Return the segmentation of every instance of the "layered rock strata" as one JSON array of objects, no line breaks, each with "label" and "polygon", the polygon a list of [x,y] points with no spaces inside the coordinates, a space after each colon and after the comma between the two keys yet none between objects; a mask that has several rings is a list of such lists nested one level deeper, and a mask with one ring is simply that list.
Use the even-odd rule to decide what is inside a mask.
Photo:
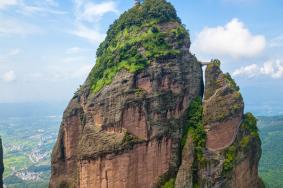
[{"label": "layered rock strata", "polygon": [[260,143],[256,126],[256,119],[250,114],[244,115],[244,103],[238,87],[229,74],[224,74],[220,69],[220,62],[216,60],[207,65],[205,76],[205,89],[204,91],[202,65],[190,51],[190,42],[189,35],[179,19],[173,6],[164,0],[146,0],[125,13],[111,25],[106,38],[97,51],[97,62],[86,81],[75,94],[65,111],[56,144],[52,153],[52,169],[50,187],[111,188],[137,188],[174,187],[179,188],[208,187],[256,188],[261,186],[257,171],[259,158],[261,154]]},{"label": "layered rock strata", "polygon": [[[253,115],[249,113],[245,115],[243,114],[244,108],[243,100],[238,87],[229,74],[223,74],[220,68],[220,62],[216,59],[206,67],[206,80],[203,104],[203,126],[206,133],[206,143],[201,152],[202,160],[198,160],[194,148],[196,144],[191,141],[187,142],[183,150],[181,166],[179,169],[175,185],[176,188],[188,188],[192,187],[215,188],[255,188],[263,186],[258,175],[258,165],[261,154],[261,144],[257,130],[256,124],[256,120]],[[187,139],[191,139],[190,134]]]},{"label": "layered rock strata", "polygon": [[[185,118],[185,113],[192,99],[203,94],[202,66],[189,51],[190,41],[183,27],[178,20],[165,22],[161,22],[149,27],[147,23],[139,29],[135,25],[130,27],[127,33],[121,32],[126,38],[131,32],[134,36],[136,31],[140,30],[139,35],[144,36],[145,40],[137,43],[140,47],[139,53],[150,62],[141,70],[134,72],[125,68],[117,72],[112,81],[100,90],[97,84],[93,84],[93,75],[96,70],[94,69],[85,83],[74,96],[65,111],[58,138],[52,154],[52,170],[50,187],[95,187],[99,188],[140,187],[155,187],[161,185],[166,178],[177,172],[180,158],[179,157],[180,149],[179,145]],[[161,43],[163,52],[155,51],[153,55],[146,49]],[[150,5],[155,2],[148,1],[143,5],[138,5],[142,8],[156,8]],[[162,6],[170,6],[166,1],[160,1]],[[156,42],[149,41],[145,37],[150,37],[154,40],[159,38]],[[137,8],[136,6],[129,13]],[[181,37],[180,41],[176,37]],[[121,65],[125,64],[116,62]],[[147,45],[151,42],[151,46]],[[161,48],[157,45],[156,48]]]}]

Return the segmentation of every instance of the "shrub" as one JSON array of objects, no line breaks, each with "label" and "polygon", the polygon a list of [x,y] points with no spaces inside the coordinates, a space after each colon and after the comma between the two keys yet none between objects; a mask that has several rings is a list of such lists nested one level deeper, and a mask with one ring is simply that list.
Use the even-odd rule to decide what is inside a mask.
[{"label": "shrub", "polygon": [[205,147],[206,141],[206,133],[204,129],[202,116],[203,114],[202,100],[201,97],[197,97],[196,99],[192,101],[189,107],[188,112],[187,126],[185,128],[184,134],[181,141],[181,147],[183,148],[186,142],[186,140],[189,134],[192,136],[193,141],[195,149],[195,153],[197,160],[201,163],[205,161],[203,154],[203,148]]},{"label": "shrub", "polygon": [[[134,7],[123,14],[109,28],[105,41],[101,43],[97,51],[97,60],[95,66],[91,72],[89,78],[92,89],[94,93],[98,92],[105,86],[110,84],[115,76],[121,69],[125,69],[131,73],[135,73],[145,68],[151,62],[161,58],[173,58],[180,54],[179,50],[173,48],[171,42],[166,41],[166,38],[170,38],[170,33],[166,32],[160,32],[158,25],[163,22],[173,21],[180,23],[180,21],[173,6],[164,0],[145,0],[143,4]],[[186,30],[181,25],[177,32],[177,38],[181,38],[188,35]]]},{"label": "shrub", "polygon": [[239,87],[229,73],[225,73],[227,74],[224,74],[224,78],[226,81],[231,87],[233,89],[236,91],[239,91],[241,89]]},{"label": "shrub", "polygon": [[250,141],[251,137],[249,136],[244,136],[240,142],[240,145],[242,149],[246,149]]},{"label": "shrub", "polygon": [[258,130],[257,125],[257,120],[253,115],[252,113],[247,113],[244,115],[244,119],[242,124],[242,128],[248,131],[251,135],[252,136],[257,137],[255,138],[259,138]]},{"label": "shrub", "polygon": [[219,67],[221,66],[221,61],[217,59],[212,59],[211,62]]},{"label": "shrub", "polygon": [[233,146],[231,146],[226,150],[224,164],[223,163],[223,168],[224,172],[228,172],[229,171],[233,168],[235,160],[236,151],[236,147],[232,145]]},{"label": "shrub", "polygon": [[166,183],[165,181],[164,185],[161,186],[161,188],[174,188],[175,184],[175,180],[176,179],[173,178],[169,179]]}]

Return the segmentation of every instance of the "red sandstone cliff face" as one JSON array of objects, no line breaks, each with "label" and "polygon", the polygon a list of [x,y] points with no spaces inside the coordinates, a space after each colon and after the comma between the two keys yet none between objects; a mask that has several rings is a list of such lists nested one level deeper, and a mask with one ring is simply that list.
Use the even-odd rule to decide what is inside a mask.
[{"label": "red sandstone cliff face", "polygon": [[[104,88],[97,94],[92,93],[88,80],[76,94],[65,111],[57,142],[54,148],[52,156],[52,170],[50,187],[80,187],[109,188],[156,187],[164,176],[176,172],[179,164],[179,146],[184,118],[184,113],[187,109],[191,100],[197,96],[202,96],[203,85],[201,64],[190,53],[188,47],[182,49],[182,54],[177,58],[161,60],[157,62],[153,62],[145,69],[137,74],[133,74],[123,70],[116,75],[112,83]],[[163,24],[163,30],[177,26]]]},{"label": "red sandstone cliff face", "polygon": [[[208,188],[255,188],[260,187],[257,171],[259,158],[261,154],[260,143],[257,131],[255,118],[251,114],[243,115],[244,104],[238,87],[229,74],[223,74],[220,68],[218,60],[207,66],[205,93],[203,93],[203,79],[202,66],[189,51],[190,43],[188,35],[177,18],[170,19],[166,22],[162,22],[150,27],[145,23],[127,28],[126,32],[121,34],[118,46],[130,48],[129,44],[124,43],[130,33],[136,37],[131,39],[137,46],[137,52],[125,55],[144,57],[149,54],[158,55],[155,43],[163,45],[159,58],[150,58],[147,66],[137,72],[124,69],[118,70],[110,84],[104,85],[102,89],[94,93],[91,75],[76,93],[65,110],[57,141],[52,153],[52,169],[50,187],[111,188],[151,188],[160,187],[165,184],[178,188],[191,188],[195,187]],[[195,127],[205,139],[202,144],[196,143],[193,135],[186,131],[194,126],[188,124],[187,112],[192,101],[198,97],[203,98],[203,104],[199,99],[199,105],[203,111],[199,112],[202,122]],[[140,6],[149,6],[150,14],[140,13],[145,17],[156,12],[156,1],[148,0],[146,5],[139,5],[133,9],[139,10]],[[165,13],[174,12],[165,1],[159,0]],[[98,62],[106,66],[120,62],[111,62],[108,57],[100,56],[107,60]],[[156,52],[146,51],[137,37],[144,37],[144,45]],[[151,40],[156,40],[154,44],[147,42],[149,34]],[[112,73],[120,67],[111,67]],[[115,44],[108,48],[116,49]],[[152,24],[157,21],[151,18]],[[163,13],[160,18],[165,19]],[[135,18],[138,24],[139,19]],[[202,160],[199,160],[201,154]]]},{"label": "red sandstone cliff face", "polygon": [[[206,134],[206,146],[202,149],[203,161],[198,161],[194,152],[195,143],[187,142],[182,153],[182,160],[175,183],[175,188],[189,188],[197,186],[204,188],[257,188],[262,186],[258,174],[258,163],[261,155],[260,140],[257,131],[255,118],[250,113],[243,115],[244,104],[238,87],[229,74],[223,74],[220,68],[220,62],[216,60],[207,66],[206,71],[206,76],[205,93],[203,103],[203,121]],[[190,134],[187,139],[190,139]]]},{"label": "red sandstone cliff face", "polygon": [[204,125],[207,130],[207,142],[206,146],[208,150],[213,151],[217,151],[222,150],[228,147],[233,143],[235,139],[243,117],[244,105],[243,100],[238,88],[234,82],[231,78],[229,74],[223,74],[220,69],[220,65],[216,63],[213,63],[207,66],[205,75],[206,79],[206,83],[204,99],[203,103],[204,109],[203,115],[204,119]]},{"label": "red sandstone cliff face", "polygon": [[154,187],[158,181],[160,176],[165,173],[169,170],[171,158],[172,148],[172,143],[171,139],[164,138],[160,142],[154,141],[149,142],[145,144],[138,144],[134,146],[132,150],[123,153],[118,155],[113,154],[109,154],[104,157],[97,160],[83,160],[79,162],[79,170],[80,174],[79,181],[79,187],[83,188],[94,187],[106,187],[110,188],[123,187]]}]

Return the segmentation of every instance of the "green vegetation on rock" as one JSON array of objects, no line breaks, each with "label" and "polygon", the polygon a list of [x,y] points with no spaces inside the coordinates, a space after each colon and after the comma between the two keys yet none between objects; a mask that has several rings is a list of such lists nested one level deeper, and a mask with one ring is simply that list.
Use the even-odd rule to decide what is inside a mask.
[{"label": "green vegetation on rock", "polygon": [[176,179],[172,178],[170,179],[164,183],[165,184],[160,187],[162,188],[174,188],[175,186],[175,180]]},{"label": "green vegetation on rock", "polygon": [[244,116],[244,118],[241,127],[242,130],[247,132],[248,134],[244,136],[240,142],[241,149],[246,149],[248,145],[252,139],[256,139],[259,140],[259,135],[257,125],[257,120],[253,115],[252,113],[246,113]]},{"label": "green vegetation on rock", "polygon": [[214,59],[210,61],[215,65],[219,67],[221,66],[221,61],[218,59]]},{"label": "green vegetation on rock", "polygon": [[138,138],[127,132],[126,132],[124,137],[122,141],[122,144],[129,144],[133,142],[138,141]]},{"label": "green vegetation on rock", "polygon": [[113,41],[118,33],[126,28],[130,28],[132,26],[141,26],[146,23],[150,23],[152,20],[156,20],[161,23],[164,22],[172,21],[176,21],[181,22],[179,18],[177,16],[176,11],[172,5],[164,0],[144,0],[143,4],[139,6],[136,6],[122,14],[119,19],[114,22],[110,27],[107,33],[107,36],[104,42],[100,44],[100,45],[97,51],[97,55],[98,57],[102,55],[107,48],[112,45]]},{"label": "green vegetation on rock", "polygon": [[203,154],[203,149],[205,148],[206,140],[206,133],[204,129],[203,121],[202,116],[203,118],[203,112],[202,101],[201,97],[198,97],[192,101],[189,107],[188,112],[187,126],[184,132],[184,134],[182,138],[181,143],[182,148],[183,148],[186,142],[187,135],[188,136],[192,136],[193,141],[195,150],[196,159],[201,163],[205,161]]},{"label": "green vegetation on rock", "polygon": [[[115,76],[121,69],[125,69],[131,73],[135,73],[143,69],[152,62],[161,59],[174,58],[180,54],[179,46],[182,46],[185,37],[189,38],[188,32],[185,29],[180,23],[180,20],[177,16],[174,7],[169,3],[164,0],[145,0],[143,4],[134,7],[121,15],[121,17],[112,24],[109,29],[105,41],[102,43],[97,51],[97,60],[95,66],[91,72],[89,79],[91,84],[92,91],[95,93],[100,91],[105,86],[110,84]],[[175,29],[168,31],[160,31],[160,25],[165,22],[180,25]],[[178,43],[177,47],[172,45],[174,43]]]},{"label": "green vegetation on rock", "polygon": [[232,168],[233,170],[234,162],[235,162],[236,148],[233,144],[232,146],[231,146],[226,150],[225,154],[225,158],[224,162],[223,167],[224,172],[227,172],[231,170]]},{"label": "green vegetation on rock", "polygon": [[[242,113],[244,104],[243,103],[243,99],[241,95],[239,86],[238,86],[229,73],[224,74],[220,68],[220,64],[221,64],[219,60],[213,60],[211,65],[210,63],[206,70],[206,81],[205,96],[206,104],[205,102],[206,107],[204,110],[205,117],[204,120],[204,124],[206,125],[213,122],[221,122],[234,115]],[[220,110],[215,110],[215,108],[218,109]]]},{"label": "green vegetation on rock", "polygon": [[259,170],[260,175],[266,186],[266,188],[279,188],[283,187],[283,149],[282,145],[283,141],[283,116],[277,116],[273,117],[258,117],[258,126],[260,131],[260,135],[262,142],[262,155],[260,163]]},{"label": "green vegetation on rock", "polygon": [[240,89],[238,85],[237,85],[235,81],[231,76],[229,73],[225,73],[227,74],[223,74],[224,79],[226,82],[230,87],[230,88],[236,90],[234,91],[239,91]]},{"label": "green vegetation on rock", "polygon": [[257,120],[253,115],[252,113],[246,113],[244,117],[243,124],[242,128],[243,128],[249,131],[250,134],[255,137],[259,138],[258,130],[257,125]]},{"label": "green vegetation on rock", "polygon": [[234,144],[227,149],[226,148],[225,154],[225,158],[223,168],[224,172],[229,172],[233,167],[236,161],[236,157],[238,149],[239,150],[246,150],[248,147],[252,139],[254,139],[254,138],[259,140],[259,137],[257,125],[257,121],[255,117],[254,117],[252,113],[246,113],[244,116],[243,121],[240,127],[241,131],[242,132],[246,134],[241,138],[242,139],[238,142],[240,143],[239,147],[235,147],[239,144]]}]

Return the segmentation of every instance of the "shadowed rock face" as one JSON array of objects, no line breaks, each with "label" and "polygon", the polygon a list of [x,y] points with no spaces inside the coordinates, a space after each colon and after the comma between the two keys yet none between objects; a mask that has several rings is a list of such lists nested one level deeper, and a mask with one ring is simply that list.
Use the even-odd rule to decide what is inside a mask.
[{"label": "shadowed rock face", "polygon": [[214,61],[213,63],[208,65],[206,69],[206,82],[203,106],[203,115],[204,123],[207,133],[206,148],[205,157],[207,161],[205,168],[200,168],[199,173],[201,187],[225,187],[242,188],[259,187],[260,185],[258,174],[258,163],[261,155],[260,142],[256,129],[254,132],[250,131],[250,125],[248,117],[243,115],[244,107],[243,99],[239,91],[239,88],[229,74],[223,74],[220,68],[220,62]]},{"label": "shadowed rock face", "polygon": [[[200,64],[189,54],[179,60],[175,59],[162,64],[154,64],[142,72],[136,75],[123,71],[116,76],[113,83],[96,95],[88,94],[87,87],[74,97],[65,111],[57,142],[52,155],[52,170],[51,187],[55,187],[58,183],[84,187],[116,187],[152,187],[159,182],[159,177],[178,167],[178,153],[184,114],[192,98],[202,95],[202,72]],[[141,94],[136,92],[139,78],[149,77],[149,84],[153,92],[145,91]],[[164,82],[168,83],[163,87]]]},{"label": "shadowed rock face", "polygon": [[[202,70],[201,65],[189,51],[189,39],[184,46],[180,47],[181,54],[176,57],[157,60],[153,62],[143,70],[136,73],[131,73],[125,70],[118,72],[111,84],[105,87],[98,93],[92,92],[89,79],[74,96],[65,111],[58,138],[52,154],[52,170],[50,187],[62,186],[73,187],[88,187],[107,188],[157,187],[163,177],[176,173],[180,160],[179,147],[185,114],[191,100],[198,96],[202,96],[203,90]],[[162,23],[159,29],[165,32],[179,27],[180,23]]]},{"label": "shadowed rock face", "polygon": [[[165,0],[146,0],[141,4],[136,6],[116,21],[98,52],[98,59],[97,63],[86,81],[75,94],[65,111],[56,144],[52,153],[52,170],[49,187],[111,188],[153,188],[162,186],[169,187],[184,188],[203,187],[212,188],[224,187],[241,188],[260,187],[257,171],[258,163],[261,153],[255,118],[251,114],[243,115],[244,104],[238,87],[229,74],[222,74],[219,61],[214,61],[207,66],[205,94],[203,88],[202,64],[189,52],[190,44],[189,36],[179,20],[174,16],[175,12]],[[199,117],[190,117],[192,122],[199,121],[194,126],[189,124],[188,110],[191,102],[198,98]],[[119,25],[121,20],[128,20],[125,25]],[[163,22],[155,22],[158,15]],[[131,14],[133,10],[139,14]],[[133,17],[129,22],[129,15]],[[139,12],[146,9],[148,12]]]},{"label": "shadowed rock face", "polygon": [[3,174],[4,170],[3,157],[3,149],[2,144],[2,140],[0,137],[0,188],[4,187],[3,186]]},{"label": "shadowed rock face", "polygon": [[258,164],[261,154],[261,143],[257,131],[256,124],[256,120],[251,113],[243,115],[244,104],[238,87],[229,74],[223,74],[220,68],[220,62],[214,61],[206,67],[206,78],[205,91],[203,103],[203,122],[206,133],[206,145],[202,150],[203,161],[198,161],[194,151],[195,144],[190,139],[190,134],[182,153],[182,161],[177,176],[175,184],[175,188],[189,188],[193,187],[216,188],[257,188],[262,186],[258,174]]},{"label": "shadowed rock face", "polygon": [[242,121],[244,105],[243,100],[238,87],[232,79],[229,74],[223,74],[220,69],[220,65],[216,62],[208,65],[206,69],[205,78],[206,76],[206,82],[204,98],[203,106],[204,108],[203,117],[204,121],[204,125],[207,131],[207,140],[206,145],[207,149],[213,151],[217,151],[222,150],[230,146],[234,141],[238,132],[238,129]]}]

